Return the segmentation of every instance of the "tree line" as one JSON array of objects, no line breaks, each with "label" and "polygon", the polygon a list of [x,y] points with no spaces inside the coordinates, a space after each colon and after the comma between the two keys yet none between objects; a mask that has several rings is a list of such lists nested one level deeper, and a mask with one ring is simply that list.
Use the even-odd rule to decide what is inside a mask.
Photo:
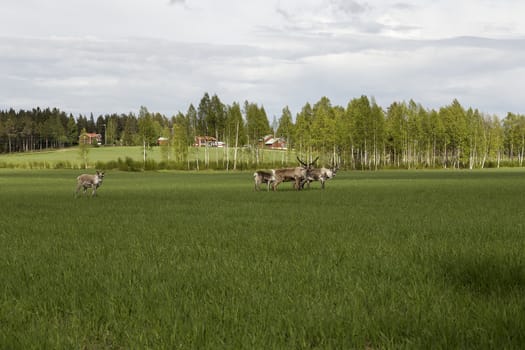
[{"label": "tree line", "polygon": [[140,107],[138,114],[111,114],[92,116],[68,114],[56,108],[0,111],[0,153],[25,152],[78,145],[79,136],[86,132],[102,134],[102,144],[127,146],[136,145],[144,146],[144,158],[148,149],[156,145],[160,136],[166,140],[161,149],[164,159],[174,162],[187,162],[196,136],[213,136],[235,151],[249,152],[254,167],[260,163],[261,138],[269,134],[285,139],[289,150],[311,159],[319,155],[324,164],[337,164],[342,168],[355,169],[404,168],[478,168],[506,166],[523,166],[525,151],[525,115],[509,113],[503,118],[482,113],[476,109],[464,107],[456,100],[438,109],[428,109],[412,100],[392,103],[385,109],[377,105],[374,99],[366,96],[351,99],[346,107],[333,105],[327,97],[323,97],[313,105],[306,103],[294,118],[289,108],[285,106],[278,118],[274,116],[271,123],[263,106],[251,102],[224,104],[217,95],[205,93],[198,106],[190,105],[185,113],[179,112],[169,118],[163,114],[150,112],[146,107]]}]

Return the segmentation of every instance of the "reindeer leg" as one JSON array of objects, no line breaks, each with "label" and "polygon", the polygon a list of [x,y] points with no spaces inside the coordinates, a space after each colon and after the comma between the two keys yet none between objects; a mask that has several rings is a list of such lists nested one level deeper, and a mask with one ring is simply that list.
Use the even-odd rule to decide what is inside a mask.
[{"label": "reindeer leg", "polygon": [[310,189],[310,183],[311,181],[307,179],[306,181],[305,179],[305,182],[307,186],[308,189]]},{"label": "reindeer leg", "polygon": [[309,180],[307,178],[303,179],[299,178],[299,189],[304,189],[305,184],[307,184],[308,189],[309,187]]},{"label": "reindeer leg", "polygon": [[296,177],[295,182],[295,186],[294,186],[298,191],[301,190],[301,182],[302,182],[300,178],[298,177]]}]

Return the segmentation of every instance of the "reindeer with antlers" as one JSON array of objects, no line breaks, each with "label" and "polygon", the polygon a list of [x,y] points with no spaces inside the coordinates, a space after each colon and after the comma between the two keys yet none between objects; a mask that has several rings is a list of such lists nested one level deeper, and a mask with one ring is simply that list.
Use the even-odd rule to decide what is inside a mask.
[{"label": "reindeer with antlers", "polygon": [[283,182],[287,182],[294,181],[294,188],[297,190],[301,190],[304,181],[306,180],[308,172],[313,168],[313,164],[317,161],[318,157],[313,161],[309,163],[303,161],[297,157],[297,159],[301,165],[301,166],[293,168],[285,168],[272,170],[275,179],[272,185],[273,190],[276,191],[278,185]]},{"label": "reindeer with antlers", "polygon": [[321,187],[324,191],[326,181],[336,176],[336,173],[338,169],[338,166],[333,165],[329,168],[321,167],[323,168],[316,168],[312,169],[307,173],[305,181],[301,184],[304,188],[305,183],[309,189],[310,182],[317,181],[321,181]]}]

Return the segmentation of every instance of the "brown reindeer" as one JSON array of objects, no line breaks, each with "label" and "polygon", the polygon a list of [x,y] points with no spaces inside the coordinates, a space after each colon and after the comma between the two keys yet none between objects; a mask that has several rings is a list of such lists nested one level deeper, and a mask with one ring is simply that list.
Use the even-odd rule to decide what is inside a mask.
[{"label": "brown reindeer", "polygon": [[83,174],[77,177],[77,185],[76,189],[75,196],[77,196],[80,190],[83,189],[83,194],[86,194],[88,188],[92,188],[92,192],[91,196],[96,196],[96,190],[101,186],[105,173],[103,172],[96,171],[96,174],[92,175],[93,174]]},{"label": "brown reindeer", "polygon": [[293,168],[285,168],[273,170],[275,176],[275,180],[272,186],[274,191],[276,191],[278,185],[283,182],[287,182],[294,181],[294,188],[297,190],[301,190],[302,186],[302,182],[305,181],[308,171],[313,168],[313,164],[317,161],[318,157],[312,162],[306,163],[301,160],[297,156],[297,159],[302,166]]}]

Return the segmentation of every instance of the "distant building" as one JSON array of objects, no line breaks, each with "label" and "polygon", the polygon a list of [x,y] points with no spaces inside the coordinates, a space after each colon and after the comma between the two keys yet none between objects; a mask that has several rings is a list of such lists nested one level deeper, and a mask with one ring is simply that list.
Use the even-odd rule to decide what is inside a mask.
[{"label": "distant building", "polygon": [[287,148],[287,143],[285,139],[283,138],[277,138],[273,136],[275,135],[266,135],[263,139],[263,147],[266,148],[273,149],[286,150]]},{"label": "distant building", "polygon": [[101,134],[93,133],[84,133],[79,136],[79,144],[93,144],[95,143],[100,145],[102,141],[102,136]]},{"label": "distant building", "polygon": [[167,145],[169,141],[169,139],[165,137],[160,137],[157,139],[157,143],[159,146],[166,145]]},{"label": "distant building", "polygon": [[194,145],[196,147],[207,147],[205,146],[212,147],[217,147],[217,140],[215,137],[209,136],[195,136],[195,140]]}]

